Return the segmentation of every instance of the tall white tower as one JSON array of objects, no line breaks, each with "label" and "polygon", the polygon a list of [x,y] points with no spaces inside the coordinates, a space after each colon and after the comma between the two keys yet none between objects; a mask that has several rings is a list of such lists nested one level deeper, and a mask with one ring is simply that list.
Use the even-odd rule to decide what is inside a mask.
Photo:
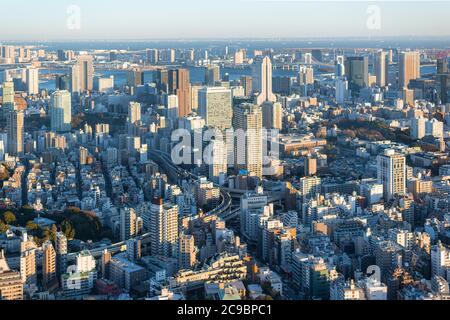
[{"label": "tall white tower", "polygon": [[253,79],[254,91],[258,93],[257,100],[257,104],[260,105],[265,102],[269,101],[270,102],[276,102],[276,97],[272,91],[272,64],[270,58],[266,56],[262,61],[256,62],[253,68]]}]

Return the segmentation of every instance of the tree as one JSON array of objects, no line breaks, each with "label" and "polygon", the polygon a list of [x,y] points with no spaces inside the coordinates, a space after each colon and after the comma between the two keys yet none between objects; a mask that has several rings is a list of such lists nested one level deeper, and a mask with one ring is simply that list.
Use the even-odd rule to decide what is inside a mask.
[{"label": "tree", "polygon": [[9,211],[8,211],[6,212],[5,212],[3,216],[5,223],[11,225],[9,224],[14,224],[16,221],[17,220],[15,215],[13,215],[15,214]]},{"label": "tree", "polygon": [[56,236],[58,231],[56,226],[57,225],[53,224],[51,229],[50,232],[50,238],[54,243],[56,240]]},{"label": "tree", "polygon": [[26,224],[26,229],[30,231],[34,231],[38,229],[40,227],[37,224],[32,221],[28,221]]},{"label": "tree", "polygon": [[0,233],[4,233],[9,229],[8,225],[3,222],[5,221],[0,220]]},{"label": "tree", "polygon": [[62,223],[62,229],[66,237],[70,240],[74,239],[75,235],[75,231],[70,222],[66,220]]}]

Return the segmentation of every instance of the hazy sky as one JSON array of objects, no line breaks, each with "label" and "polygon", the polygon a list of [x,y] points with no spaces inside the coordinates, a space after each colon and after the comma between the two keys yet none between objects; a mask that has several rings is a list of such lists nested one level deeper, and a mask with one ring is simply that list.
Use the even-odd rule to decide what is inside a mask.
[{"label": "hazy sky", "polygon": [[[195,38],[261,38],[342,37],[348,36],[363,37],[394,36],[450,36],[450,0],[430,1],[370,1],[354,0],[350,1],[262,0],[108,0],[16,0],[1,2],[0,40],[30,40],[151,39],[174,38],[178,39]],[[72,5],[77,5],[80,9],[80,28],[69,29],[67,25],[76,26],[77,19],[75,15],[70,16],[66,10]]]}]

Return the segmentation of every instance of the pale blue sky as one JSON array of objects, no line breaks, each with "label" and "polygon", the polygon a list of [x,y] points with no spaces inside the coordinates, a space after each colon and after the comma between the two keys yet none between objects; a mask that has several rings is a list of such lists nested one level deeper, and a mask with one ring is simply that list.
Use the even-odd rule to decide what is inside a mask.
[{"label": "pale blue sky", "polygon": [[[362,37],[395,36],[450,36],[450,20],[448,16],[450,9],[450,0],[432,1],[373,1],[369,2],[360,0],[319,2],[287,0],[262,1],[254,0],[156,0],[16,0],[1,2],[0,40],[67,40],[112,39],[215,38],[250,38],[259,37],[268,38],[341,37],[349,36]],[[74,3],[81,8],[81,30],[71,30],[67,28],[67,8]],[[368,17],[367,8],[374,3],[380,7],[381,29],[368,29],[367,24]]]}]

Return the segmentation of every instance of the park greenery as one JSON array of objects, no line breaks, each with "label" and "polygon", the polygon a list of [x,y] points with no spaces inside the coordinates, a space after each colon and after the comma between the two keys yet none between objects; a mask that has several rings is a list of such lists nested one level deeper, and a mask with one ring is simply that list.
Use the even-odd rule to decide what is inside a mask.
[{"label": "park greenery", "polygon": [[[26,228],[29,234],[33,236],[37,244],[39,245],[48,240],[55,241],[56,233],[60,231],[64,233],[68,240],[78,239],[84,241],[92,240],[93,242],[108,238],[112,239],[112,234],[110,230],[102,226],[100,220],[91,212],[80,210],[79,208],[71,207],[61,212],[43,213],[38,214],[31,206],[24,206],[16,210],[0,210],[0,232],[6,232],[10,226],[22,227]],[[34,219],[38,217],[45,218],[56,221],[51,227],[38,225]]]}]

